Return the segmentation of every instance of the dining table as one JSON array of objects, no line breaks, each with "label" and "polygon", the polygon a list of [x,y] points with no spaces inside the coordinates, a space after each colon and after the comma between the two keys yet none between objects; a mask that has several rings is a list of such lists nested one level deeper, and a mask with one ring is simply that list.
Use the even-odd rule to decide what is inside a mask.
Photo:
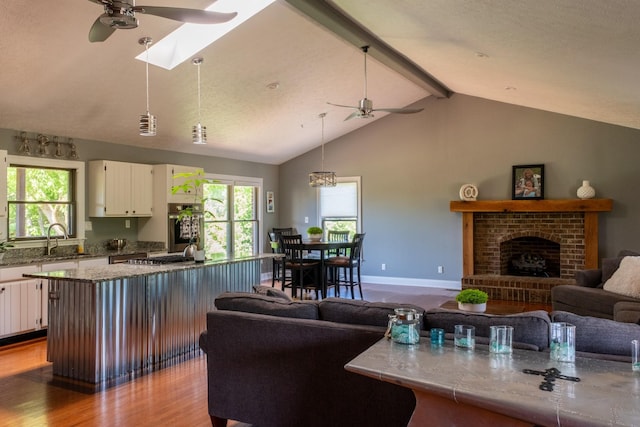
[{"label": "dining table", "polygon": [[[320,262],[320,282],[322,285],[322,295],[325,299],[327,292],[327,287],[325,267],[324,263],[327,257],[327,253],[332,250],[338,250],[336,251],[344,250],[343,252],[352,247],[353,242],[349,241],[335,241],[317,240],[303,239],[300,248],[311,254],[318,254],[317,258]],[[312,255],[313,259],[317,257]]]}]

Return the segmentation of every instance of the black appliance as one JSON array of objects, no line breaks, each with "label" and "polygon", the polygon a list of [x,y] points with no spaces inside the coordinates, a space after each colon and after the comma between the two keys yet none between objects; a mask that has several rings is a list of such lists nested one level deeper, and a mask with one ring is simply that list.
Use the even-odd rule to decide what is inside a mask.
[{"label": "black appliance", "polygon": [[145,259],[149,255],[145,252],[137,252],[139,253],[120,254],[114,255],[110,255],[108,258],[109,264],[113,264],[126,263],[130,262],[130,260],[139,259]]},{"label": "black appliance", "polygon": [[[203,208],[202,204],[169,203],[168,208],[168,253],[178,252],[182,253],[189,244],[193,243],[204,234],[204,221]],[[180,212],[190,207],[193,215],[180,218]]]},{"label": "black appliance", "polygon": [[131,264],[156,265],[169,264],[193,261],[193,257],[186,257],[180,254],[174,254],[170,255],[145,258],[130,259],[128,262]]}]

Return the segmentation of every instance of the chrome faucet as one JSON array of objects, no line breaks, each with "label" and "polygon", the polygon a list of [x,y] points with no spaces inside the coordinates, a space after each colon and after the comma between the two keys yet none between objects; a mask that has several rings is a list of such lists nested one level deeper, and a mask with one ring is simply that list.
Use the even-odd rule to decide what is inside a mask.
[{"label": "chrome faucet", "polygon": [[58,239],[56,236],[55,241],[55,246],[52,247],[51,244],[50,234],[53,227],[57,225],[58,226],[62,229],[64,239],[68,239],[68,236],[67,231],[64,225],[60,223],[53,223],[49,225],[47,232],[47,255],[51,255],[52,251],[58,247]]}]

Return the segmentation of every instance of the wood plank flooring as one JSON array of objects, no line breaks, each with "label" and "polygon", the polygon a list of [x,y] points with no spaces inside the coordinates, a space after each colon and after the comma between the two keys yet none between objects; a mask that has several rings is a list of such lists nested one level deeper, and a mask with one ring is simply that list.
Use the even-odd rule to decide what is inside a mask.
[{"label": "wood plank flooring", "polygon": [[[207,409],[206,355],[201,355],[98,392],[84,391],[54,382],[50,363],[46,362],[46,339],[40,339],[0,348],[0,426],[64,426],[151,426],[194,427],[210,425]],[[428,308],[437,307],[458,292],[449,290],[377,285],[364,285],[364,298],[370,301],[409,302]],[[241,427],[245,424],[229,422],[229,427]]]}]

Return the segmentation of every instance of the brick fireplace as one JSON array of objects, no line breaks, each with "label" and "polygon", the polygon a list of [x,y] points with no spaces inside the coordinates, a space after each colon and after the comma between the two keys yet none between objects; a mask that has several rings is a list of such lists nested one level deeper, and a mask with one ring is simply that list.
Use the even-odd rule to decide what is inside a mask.
[{"label": "brick fireplace", "polygon": [[[493,299],[535,303],[550,304],[550,292],[552,287],[562,284],[573,284],[575,271],[587,268],[598,268],[598,212],[611,211],[612,203],[611,199],[591,199],[587,200],[517,200],[464,202],[452,201],[450,207],[452,212],[462,212],[463,240],[463,266],[462,289],[475,288],[484,290]],[[542,275],[514,275],[509,268],[514,255],[525,252],[546,260],[546,269]]]}]

